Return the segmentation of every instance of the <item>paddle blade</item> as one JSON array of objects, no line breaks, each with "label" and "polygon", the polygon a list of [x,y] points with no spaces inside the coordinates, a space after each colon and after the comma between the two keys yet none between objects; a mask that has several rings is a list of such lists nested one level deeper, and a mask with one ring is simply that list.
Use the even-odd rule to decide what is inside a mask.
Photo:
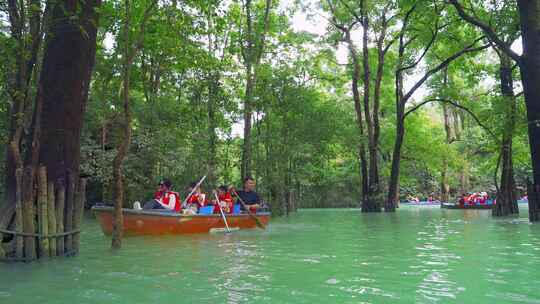
[{"label": "paddle blade", "polygon": [[228,232],[226,228],[211,228],[209,232],[212,233],[228,233],[239,230],[241,229],[238,227],[231,227]]}]

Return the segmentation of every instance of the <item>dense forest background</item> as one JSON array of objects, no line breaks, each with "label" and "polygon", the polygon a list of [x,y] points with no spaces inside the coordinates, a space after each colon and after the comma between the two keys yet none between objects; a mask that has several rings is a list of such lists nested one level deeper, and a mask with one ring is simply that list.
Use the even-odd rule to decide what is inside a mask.
[{"label": "dense forest background", "polygon": [[[278,215],[300,207],[359,207],[361,202],[372,202],[373,210],[380,209],[393,193],[391,186],[397,181],[400,200],[412,195],[422,198],[433,195],[444,200],[454,200],[461,192],[486,191],[495,193],[510,171],[512,188],[522,195],[532,171],[522,88],[516,64],[477,26],[465,21],[454,5],[441,1],[359,1],[335,0],[302,2],[267,0],[222,1],[112,0],[95,7],[99,15],[96,57],[91,79],[81,135],[80,173],[89,177],[88,202],[114,201],[116,168],[124,174],[125,205],[150,198],[158,179],[171,178],[177,191],[183,192],[186,185],[204,175],[209,176],[206,191],[219,184],[240,184],[241,176],[254,175],[259,190]],[[2,147],[8,147],[14,126],[13,109],[17,99],[17,77],[21,62],[31,57],[32,17],[37,12],[42,18],[41,37],[45,37],[48,17],[44,1],[18,1],[20,35],[13,31],[12,0],[0,3],[0,142]],[[512,1],[465,1],[465,13],[485,23],[510,47],[519,53],[520,41],[518,13]],[[37,63],[28,70],[28,101],[37,95],[44,44],[35,53]],[[24,134],[32,134],[32,115],[21,115]],[[126,144],[125,162],[118,162],[118,150]],[[306,18],[315,30],[309,31],[299,25]],[[0,162],[0,175],[6,175],[5,162]],[[6,158],[7,149],[0,149],[2,159]],[[32,113],[31,101],[24,112]],[[22,143],[23,151],[32,145]]]}]

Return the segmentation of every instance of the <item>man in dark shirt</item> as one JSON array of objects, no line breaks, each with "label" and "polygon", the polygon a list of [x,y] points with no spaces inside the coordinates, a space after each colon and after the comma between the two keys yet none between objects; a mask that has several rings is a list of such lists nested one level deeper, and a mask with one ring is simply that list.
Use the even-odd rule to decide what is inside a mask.
[{"label": "man in dark shirt", "polygon": [[[262,203],[261,199],[258,193],[254,191],[256,184],[254,179],[250,177],[247,177],[244,179],[243,190],[237,192],[238,195],[249,208],[251,212],[256,212],[257,209],[261,207]],[[238,200],[237,203],[241,203]]]}]

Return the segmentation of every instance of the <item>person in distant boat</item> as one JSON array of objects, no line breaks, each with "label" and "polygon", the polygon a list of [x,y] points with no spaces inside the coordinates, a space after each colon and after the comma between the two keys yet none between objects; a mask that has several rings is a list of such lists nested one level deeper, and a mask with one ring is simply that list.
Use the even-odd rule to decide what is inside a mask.
[{"label": "person in distant boat", "polygon": [[170,180],[165,179],[158,184],[158,189],[154,195],[154,199],[145,203],[143,207],[144,210],[159,209],[172,210],[170,211],[180,212],[181,208],[181,203],[180,198],[178,193],[171,190],[172,184]]},{"label": "person in distant boat", "polygon": [[465,205],[467,196],[466,195],[464,192],[459,199],[458,202],[458,203],[462,208]]},{"label": "person in distant boat", "polygon": [[223,185],[219,187],[218,186],[217,192],[218,202],[215,203],[214,211],[213,212],[217,214],[221,214],[219,209],[220,205],[224,213],[232,213],[233,211],[233,200],[228,190],[228,186]]},{"label": "person in distant boat", "polygon": [[[243,185],[243,190],[237,192],[238,195],[248,207],[251,212],[256,212],[262,205],[262,201],[260,196],[255,190],[256,185],[255,180],[251,177],[245,177]],[[240,203],[239,199],[236,203]]]}]

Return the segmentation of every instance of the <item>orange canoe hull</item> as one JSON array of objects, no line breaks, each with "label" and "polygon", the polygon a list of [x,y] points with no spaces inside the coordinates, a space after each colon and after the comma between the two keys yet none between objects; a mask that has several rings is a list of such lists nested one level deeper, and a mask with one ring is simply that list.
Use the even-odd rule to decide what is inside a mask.
[{"label": "orange canoe hull", "polygon": [[[185,215],[170,213],[143,210],[123,209],[124,222],[123,231],[125,236],[148,235],[165,235],[203,233],[209,233],[214,229],[225,230],[225,225],[221,215],[216,214],[206,215]],[[113,207],[93,207],[92,210],[99,222],[104,234],[108,235],[112,235]],[[247,214],[235,214],[226,216],[228,224],[231,229],[249,229],[257,227],[256,221]],[[270,213],[261,213],[256,215],[260,222],[265,226],[269,223]]]}]

